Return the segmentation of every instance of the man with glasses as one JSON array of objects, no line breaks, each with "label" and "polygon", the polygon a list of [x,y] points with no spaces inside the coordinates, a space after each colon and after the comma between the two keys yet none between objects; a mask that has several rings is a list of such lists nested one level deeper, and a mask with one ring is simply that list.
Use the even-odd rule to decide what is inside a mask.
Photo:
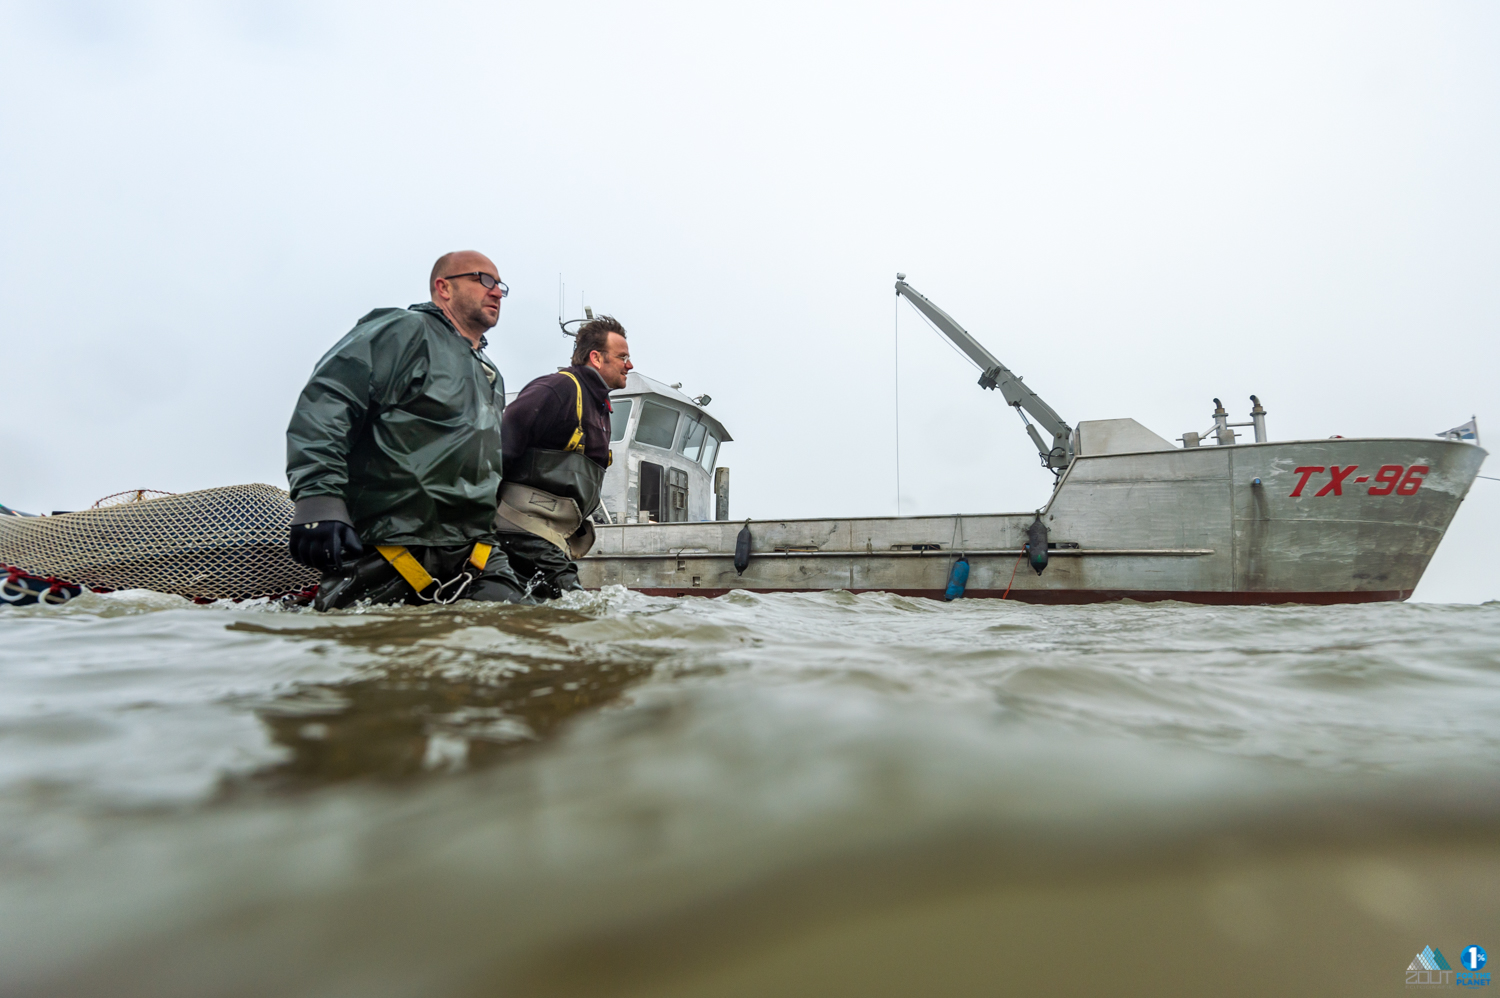
[{"label": "man with glasses", "polygon": [[553,599],[565,591],[581,589],[576,560],[590,550],[594,537],[590,516],[598,506],[605,472],[612,462],[609,391],[626,387],[628,373],[632,368],[624,327],[611,316],[602,316],[583,325],[577,332],[571,366],[531,381],[504,413],[503,434],[505,477],[496,525],[515,572],[536,595]]},{"label": "man with glasses", "polygon": [[486,332],[495,326],[507,291],[493,262],[481,253],[465,251],[442,255],[431,270],[429,302],[371,311],[318,362],[296,405],[288,430],[288,480],[296,507],[288,541],[292,558],[324,572],[313,606],[323,611],[362,600],[418,604],[463,599],[530,603],[493,531],[502,467],[501,420],[506,390],[498,368],[483,352]]}]

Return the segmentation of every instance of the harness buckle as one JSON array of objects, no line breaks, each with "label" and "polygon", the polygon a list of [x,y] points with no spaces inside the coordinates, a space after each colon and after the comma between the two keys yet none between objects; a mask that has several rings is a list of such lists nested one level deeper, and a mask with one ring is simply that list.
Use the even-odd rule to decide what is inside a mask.
[{"label": "harness buckle", "polygon": [[[405,546],[393,545],[379,545],[377,550],[411,587],[420,601],[448,605],[457,601],[485,568],[492,550],[492,545],[477,541],[464,569],[455,577],[442,582],[433,577]],[[431,595],[425,594],[431,589]]]}]

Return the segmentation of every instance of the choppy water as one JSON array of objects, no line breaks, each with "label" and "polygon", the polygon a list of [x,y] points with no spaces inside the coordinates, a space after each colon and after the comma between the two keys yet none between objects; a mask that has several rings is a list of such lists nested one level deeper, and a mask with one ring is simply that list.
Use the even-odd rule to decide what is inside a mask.
[{"label": "choppy water", "polygon": [[1213,608],[1172,604],[1039,607],[993,601],[942,603],[839,593],[667,600],[612,590],[541,608],[396,609],[322,616],[261,605],[199,607],[144,592],[83,597],[63,607],[0,610],[0,987],[8,993],[75,995],[614,995],[1375,994],[1405,990],[1405,967],[1424,945],[1500,947],[1500,735],[1500,605]]}]

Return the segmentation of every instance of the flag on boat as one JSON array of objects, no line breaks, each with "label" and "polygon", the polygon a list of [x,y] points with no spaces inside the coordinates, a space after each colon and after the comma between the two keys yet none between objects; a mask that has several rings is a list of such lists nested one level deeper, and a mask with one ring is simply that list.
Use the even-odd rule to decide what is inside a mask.
[{"label": "flag on boat", "polygon": [[1477,428],[1477,416],[1467,422],[1437,435],[1445,439],[1463,441],[1472,441],[1478,444],[1479,440]]}]

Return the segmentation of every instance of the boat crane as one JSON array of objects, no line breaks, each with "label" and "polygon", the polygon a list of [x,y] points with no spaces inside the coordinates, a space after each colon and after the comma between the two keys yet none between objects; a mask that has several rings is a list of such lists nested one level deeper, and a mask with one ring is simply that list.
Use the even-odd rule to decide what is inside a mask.
[{"label": "boat crane", "polygon": [[[1007,404],[1016,409],[1036,447],[1043,466],[1060,473],[1075,457],[1074,429],[1017,376],[997,359],[947,313],[907,283],[903,273],[898,273],[895,288],[897,296],[903,296],[982,371],[978,383],[981,388],[1000,391]],[[1050,445],[1038,430],[1037,425],[1052,436]],[[1025,417],[1028,412],[1036,424]]]}]

